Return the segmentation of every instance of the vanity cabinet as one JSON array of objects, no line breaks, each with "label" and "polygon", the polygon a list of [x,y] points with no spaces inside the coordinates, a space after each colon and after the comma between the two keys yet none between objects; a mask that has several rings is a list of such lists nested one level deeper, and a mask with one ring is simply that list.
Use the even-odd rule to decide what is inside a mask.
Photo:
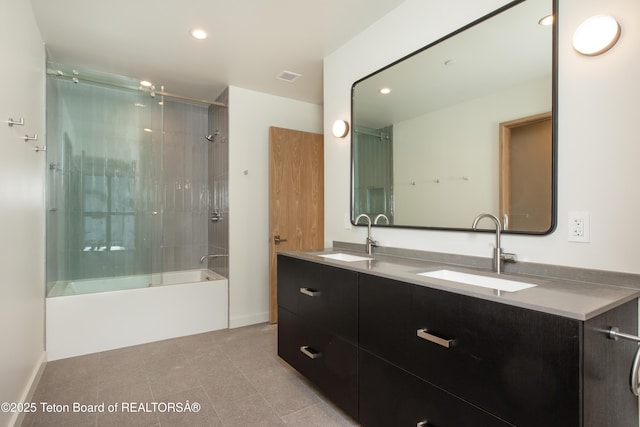
[{"label": "vanity cabinet", "polygon": [[359,286],[360,318],[360,346],[363,350],[376,355],[387,362],[455,395],[515,425],[548,426],[578,426],[580,421],[580,338],[582,334],[582,322],[562,317],[364,274],[361,274]]},{"label": "vanity cabinet", "polygon": [[357,314],[357,272],[278,255],[278,355],[305,376],[347,413],[354,418],[358,418],[357,372],[358,358],[357,337],[358,333]]},{"label": "vanity cabinet", "polygon": [[[637,400],[629,390],[629,372],[635,344],[610,341],[603,332],[613,325],[620,325],[627,330],[637,330],[637,300],[631,301],[585,322],[568,318],[366,274],[359,274],[359,344],[361,351],[378,357],[389,372],[410,374],[490,413],[510,424],[518,426],[630,426],[638,424]],[[376,405],[361,399],[360,416],[366,419],[370,411],[373,415],[371,425],[379,425]],[[363,376],[376,375],[363,364],[360,371],[361,385],[367,380]],[[447,425],[459,425],[448,420]]]},{"label": "vanity cabinet", "polygon": [[[357,272],[285,256],[279,256],[279,330],[279,354],[365,426],[415,425],[440,427],[481,426],[612,426],[638,426],[637,398],[631,393],[629,385],[630,369],[637,343],[609,340],[605,332],[612,325],[631,332],[637,330],[638,302],[634,299],[585,321],[445,291],[363,272]],[[306,306],[309,302],[298,295],[300,287],[311,288],[328,297],[321,308]],[[323,354],[324,362],[316,364],[299,349],[306,345]]]},{"label": "vanity cabinet", "polygon": [[399,368],[366,351],[360,351],[359,366],[359,394],[360,412],[359,421],[364,425],[370,427],[408,426],[441,427],[506,427],[512,425],[498,418]]}]

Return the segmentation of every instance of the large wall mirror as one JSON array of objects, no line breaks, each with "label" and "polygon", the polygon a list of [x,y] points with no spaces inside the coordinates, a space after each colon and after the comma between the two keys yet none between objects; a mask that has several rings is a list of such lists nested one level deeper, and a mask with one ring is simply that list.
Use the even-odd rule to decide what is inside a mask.
[{"label": "large wall mirror", "polygon": [[353,222],[363,212],[373,218],[379,217],[378,225],[386,226],[456,230],[470,230],[474,217],[481,213],[491,213],[502,219],[505,232],[528,234],[548,234],[554,230],[556,221],[556,150],[556,23],[542,26],[541,19],[550,15],[556,17],[556,0],[527,0],[513,2],[408,56],[354,83],[352,90],[352,157],[351,218]]}]

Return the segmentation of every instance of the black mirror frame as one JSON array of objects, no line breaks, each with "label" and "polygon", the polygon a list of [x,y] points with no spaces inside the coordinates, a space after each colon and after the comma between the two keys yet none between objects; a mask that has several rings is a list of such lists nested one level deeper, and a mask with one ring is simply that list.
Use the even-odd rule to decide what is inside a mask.
[{"label": "black mirror frame", "polygon": [[[501,232],[507,234],[541,236],[548,235],[554,232],[557,226],[558,152],[558,34],[558,0],[551,0],[554,18],[552,28],[552,142],[552,160],[551,221],[549,230],[539,232],[531,231],[507,230]],[[503,6],[425,46],[362,78],[354,82],[351,87],[351,117],[354,118],[354,98],[355,88],[357,84],[389,68],[469,29],[527,0],[515,0]],[[354,208],[354,173],[354,133],[352,130],[351,135],[350,163],[350,221],[353,226],[366,226],[366,224],[356,224]],[[472,228],[439,227],[385,224],[372,224],[372,226],[391,228],[471,232]],[[477,231],[494,233],[493,230],[478,229]],[[352,120],[351,126],[353,130],[355,126]]]}]

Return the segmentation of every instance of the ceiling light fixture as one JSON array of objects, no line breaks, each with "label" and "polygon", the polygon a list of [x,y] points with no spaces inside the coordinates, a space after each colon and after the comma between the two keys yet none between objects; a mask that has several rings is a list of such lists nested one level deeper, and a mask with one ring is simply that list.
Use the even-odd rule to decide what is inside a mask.
[{"label": "ceiling light fixture", "polygon": [[390,93],[391,91],[391,89],[387,87],[383,87],[385,88],[381,88],[379,91],[380,94],[385,94],[385,95]]},{"label": "ceiling light fixture", "polygon": [[620,37],[621,29],[619,24],[613,17],[605,15],[596,15],[584,21],[575,31],[572,42],[575,50],[584,55],[589,56],[595,56],[604,53],[614,46]]},{"label": "ceiling light fixture", "polygon": [[141,86],[146,87],[151,87],[153,84],[151,82],[144,80],[143,79],[140,83]]},{"label": "ceiling light fixture", "polygon": [[554,20],[554,16],[551,14],[546,16],[545,16],[538,21],[538,24],[542,26],[549,26],[553,24]]},{"label": "ceiling light fixture", "polygon": [[201,29],[195,29],[191,31],[191,33],[192,37],[199,40],[203,40],[207,38],[208,35],[207,35],[206,31],[205,31]]}]

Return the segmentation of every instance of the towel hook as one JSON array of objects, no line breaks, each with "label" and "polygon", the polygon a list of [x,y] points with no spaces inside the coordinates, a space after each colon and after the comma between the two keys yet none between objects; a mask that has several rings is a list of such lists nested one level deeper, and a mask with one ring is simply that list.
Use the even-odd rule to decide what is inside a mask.
[{"label": "towel hook", "polygon": [[9,117],[7,122],[9,127],[13,127],[11,126],[16,125],[24,126],[24,118],[20,118],[19,121],[14,120],[13,118]]}]

